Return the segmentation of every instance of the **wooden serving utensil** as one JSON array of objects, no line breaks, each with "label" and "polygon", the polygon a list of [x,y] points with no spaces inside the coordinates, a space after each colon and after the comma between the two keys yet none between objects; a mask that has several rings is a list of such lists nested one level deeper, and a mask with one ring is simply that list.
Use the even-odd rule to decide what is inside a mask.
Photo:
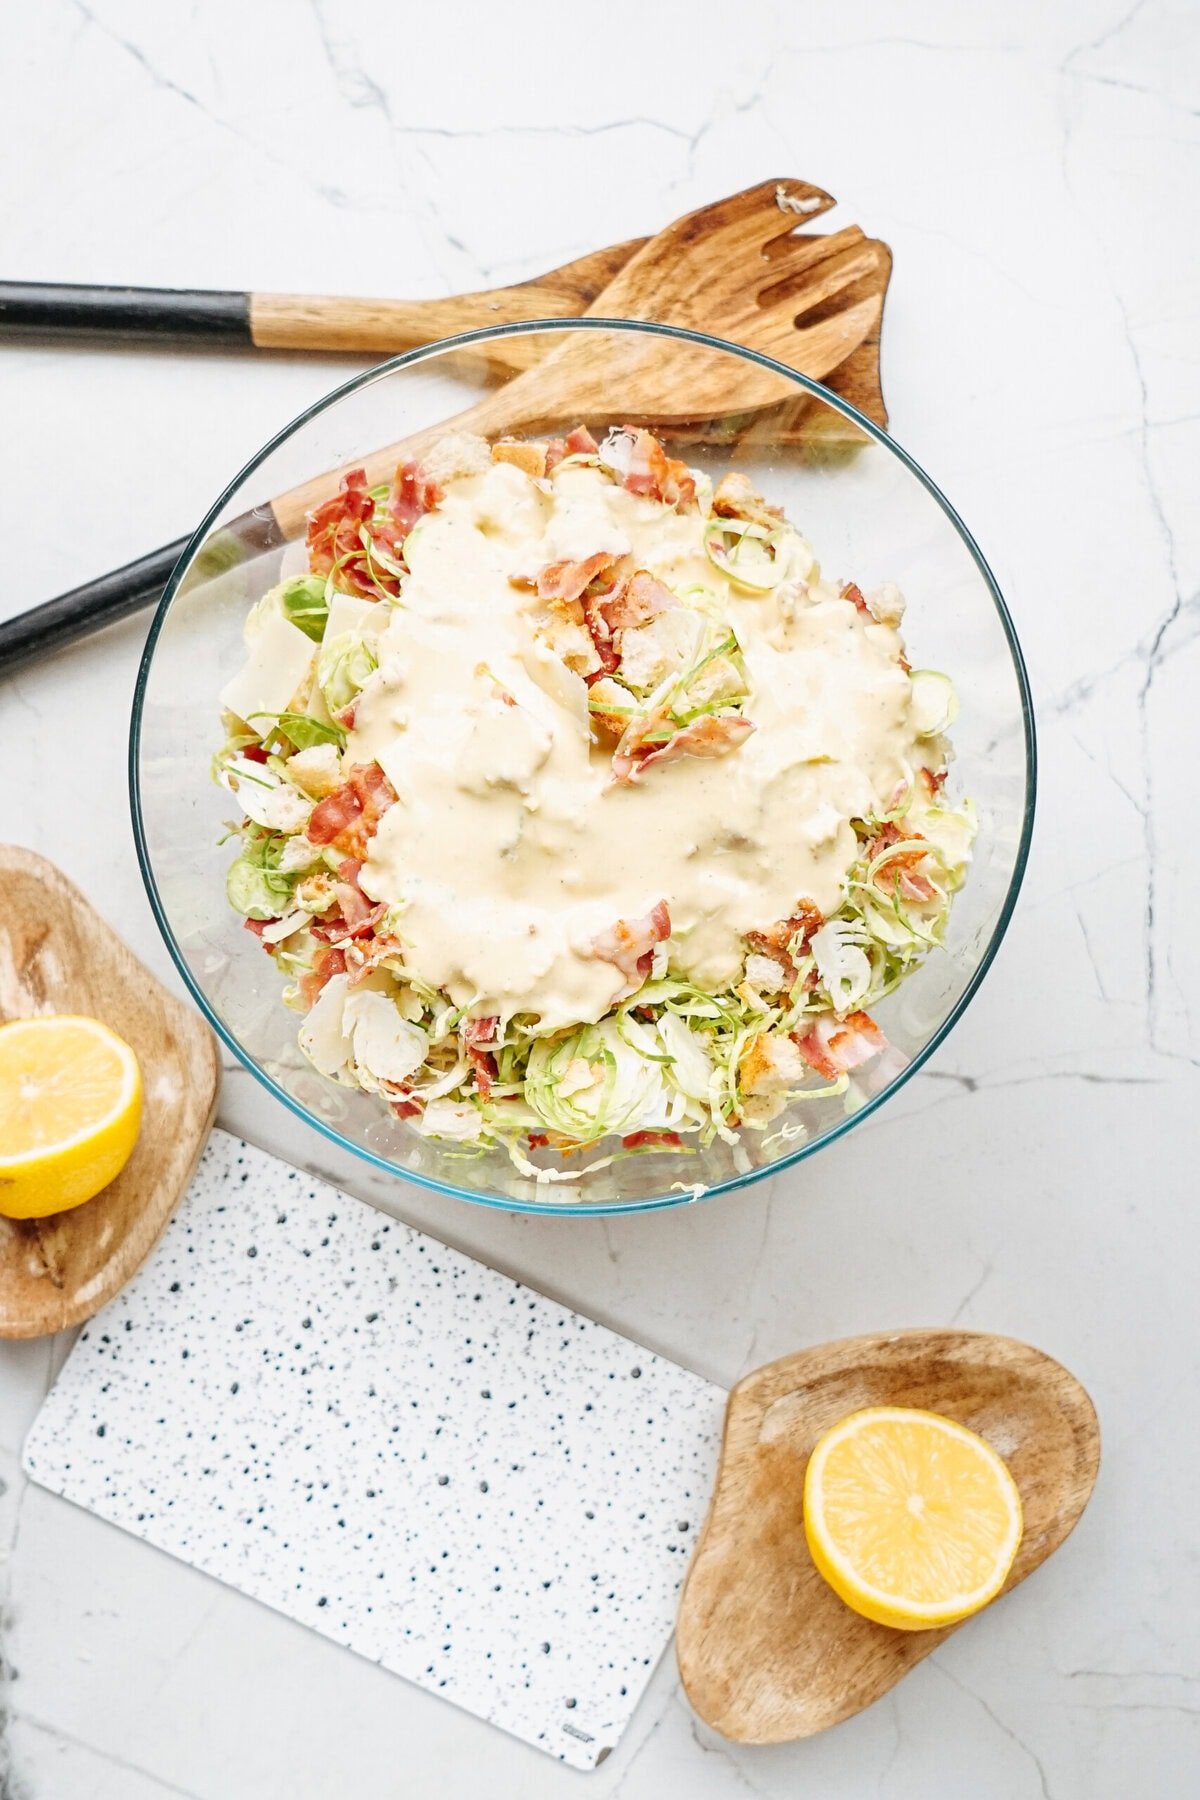
[{"label": "wooden serving utensil", "polygon": [[[388,355],[485,325],[580,315],[646,240],[640,238],[596,250],[546,273],[510,286],[424,300],[380,299],[0,281],[0,337],[77,341],[99,338],[121,341]],[[497,360],[514,369],[528,367],[533,355],[526,341],[518,338],[496,345]]]},{"label": "wooden serving utensil", "polygon": [[198,1161],[216,1112],[220,1067],[215,1037],[195,1010],[166,991],[58,868],[29,850],[0,845],[0,1022],[45,1013],[83,1013],[102,1019],[132,1046],[142,1070],[144,1095],[141,1131],[131,1159],[115,1180],[84,1206],[40,1219],[17,1221],[0,1216],[0,1338],[34,1337],[54,1333],[88,1318],[113,1296],[145,1258],[165,1226]]},{"label": "wooden serving utensil", "polygon": [[[808,183],[771,181],[757,185],[677,221],[643,245],[586,310],[584,317],[653,320],[731,340],[821,380],[863,345],[880,321],[891,253],[856,227],[829,236],[796,238],[797,206],[807,218],[835,204],[830,195]],[[352,466],[365,468],[370,484],[390,478],[396,463],[450,429],[493,435],[551,428],[571,419],[642,421],[664,428],[741,415],[795,401],[795,385],[773,371],[678,340],[617,333],[601,340],[571,333],[532,366],[467,410],[430,431],[382,447],[273,499],[270,510],[285,540],[300,536],[309,510],[329,494],[333,481]],[[851,289],[863,294],[846,302]]]},{"label": "wooden serving utensil", "polygon": [[1099,1429],[1093,1405],[1080,1383],[1053,1359],[1021,1342],[987,1333],[930,1329],[863,1336],[809,1349],[763,1367],[740,1381],[730,1393],[715,1491],[681,1596],[677,1630],[677,1657],[688,1701],[703,1720],[729,1739],[765,1745],[813,1735],[850,1717],[880,1697],[959,1626],[915,1633],[871,1623],[847,1607],[819,1575],[809,1556],[803,1526],[803,1484],[809,1454],[823,1433],[851,1411],[881,1405],[913,1406],[946,1414],[981,1435],[1004,1457],[1020,1489],[1026,1531],[1003,1593],[1030,1575],[1070,1534],[1091,1496],[1100,1461]]},{"label": "wooden serving utensil", "polygon": [[[585,310],[591,316],[653,319],[731,338],[838,388],[870,417],[887,422],[879,382],[879,332],[892,258],[886,246],[853,228],[826,236],[796,229],[835,204],[829,193],[806,182],[771,180],[689,214],[637,248]],[[597,359],[584,333],[546,357],[539,333],[487,346],[490,366],[506,373],[514,356],[543,359],[452,423],[486,433],[528,428],[573,408],[582,417],[621,403],[623,414],[668,422],[679,417],[680,392],[691,418],[738,416],[742,440],[756,408],[773,407],[767,428],[772,443],[806,442],[831,430],[841,441],[856,439],[855,429],[794,392],[781,378],[729,358],[726,379],[712,380],[721,361],[660,340],[652,358],[641,340],[629,335],[623,369]],[[187,543],[181,539],[0,625],[0,670],[39,655],[155,602]],[[230,549],[252,555],[302,534],[306,510],[329,493],[341,472],[335,469],[280,497],[226,528]],[[374,478],[391,476],[391,464],[420,445],[414,438],[362,458]]]}]

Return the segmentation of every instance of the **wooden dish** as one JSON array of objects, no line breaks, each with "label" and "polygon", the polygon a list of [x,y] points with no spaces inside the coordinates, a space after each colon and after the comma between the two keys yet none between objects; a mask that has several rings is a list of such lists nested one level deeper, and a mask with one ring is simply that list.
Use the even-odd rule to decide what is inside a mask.
[{"label": "wooden dish", "polygon": [[677,1631],[677,1654],[684,1688],[697,1715],[729,1740],[769,1744],[813,1735],[853,1715],[880,1697],[959,1626],[907,1633],[872,1623],[847,1608],[817,1572],[809,1556],[802,1521],[803,1482],[808,1458],[819,1436],[849,1412],[875,1405],[913,1406],[943,1413],[980,1434],[1005,1458],[1020,1489],[1026,1531],[1004,1593],[1031,1574],[1070,1534],[1090,1498],[1101,1458],[1098,1424],[1090,1398],[1075,1378],[1048,1356],[1015,1340],[986,1333],[923,1329],[854,1338],[809,1349],[763,1367],[740,1381],[730,1393],[715,1492],[682,1592]]},{"label": "wooden dish", "polygon": [[86,1205],[38,1220],[15,1221],[0,1216],[0,1337],[25,1338],[54,1333],[88,1318],[114,1295],[144,1259],[165,1226],[198,1161],[216,1112],[220,1067],[216,1040],[200,1016],[159,983],[57,868],[30,850],[0,845],[0,1021],[46,1013],[79,1012],[100,1018],[130,1043],[141,1065],[144,1090],[142,1127],[134,1154],[118,1178]]}]

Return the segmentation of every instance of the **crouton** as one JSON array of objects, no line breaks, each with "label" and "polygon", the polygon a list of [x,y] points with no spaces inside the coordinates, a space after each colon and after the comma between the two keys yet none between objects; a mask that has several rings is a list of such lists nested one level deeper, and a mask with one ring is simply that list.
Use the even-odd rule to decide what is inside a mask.
[{"label": "crouton", "polygon": [[546,450],[544,445],[511,439],[501,439],[491,447],[491,458],[494,463],[511,463],[533,479],[544,478],[546,471]]}]

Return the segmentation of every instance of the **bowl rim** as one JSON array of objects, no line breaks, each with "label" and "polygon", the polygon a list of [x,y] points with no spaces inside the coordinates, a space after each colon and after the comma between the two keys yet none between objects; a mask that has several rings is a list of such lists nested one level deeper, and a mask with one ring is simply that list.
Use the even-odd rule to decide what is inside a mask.
[{"label": "bowl rim", "polygon": [[[587,316],[523,321],[456,334],[400,354],[355,375],[318,398],[270,437],[230,480],[193,530],[166,584],[149,629],[135,684],[128,748],[128,780],[133,833],[139,867],[155,921],[182,980],[217,1037],[278,1101],[327,1140],[401,1182],[410,1181],[434,1193],[497,1210],[542,1216],[593,1217],[656,1211],[724,1196],[780,1174],[840,1140],[879,1109],[921,1069],[957,1024],[990,968],[1011,921],[1028,862],[1036,804],[1038,762],[1033,703],[1027,670],[1013,621],[997,581],[976,540],[946,495],[902,445],[849,401],[782,362],[717,336],[657,322]],[[959,998],[926,1043],[879,1092],[814,1141],[802,1143],[774,1161],[699,1190],[684,1183],[665,1193],[630,1201],[553,1200],[526,1200],[461,1186],[403,1167],[345,1136],[288,1093],[244,1047],[211,1006],[178,945],[155,880],[143,814],[139,758],[146,691],[156,646],[185,572],[228,501],[273,451],[313,418],[353,393],[446,352],[524,334],[565,331],[612,331],[668,337],[730,353],[781,376],[833,408],[901,462],[936,503],[965,546],[988,591],[1002,627],[1019,689],[1025,757],[1025,785],[1020,832],[1011,876],[995,926]]]}]

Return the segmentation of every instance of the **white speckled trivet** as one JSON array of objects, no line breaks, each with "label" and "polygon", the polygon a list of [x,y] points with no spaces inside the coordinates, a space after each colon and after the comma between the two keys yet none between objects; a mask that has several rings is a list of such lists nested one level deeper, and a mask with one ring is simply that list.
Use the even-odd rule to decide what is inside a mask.
[{"label": "white speckled trivet", "polygon": [[617,1741],[670,1635],[678,1590],[713,1477],[724,1395],[704,1380],[218,1131],[176,1216],[144,1268],[83,1333],[25,1443],[25,1469],[40,1484],[576,1767],[592,1768]]}]

